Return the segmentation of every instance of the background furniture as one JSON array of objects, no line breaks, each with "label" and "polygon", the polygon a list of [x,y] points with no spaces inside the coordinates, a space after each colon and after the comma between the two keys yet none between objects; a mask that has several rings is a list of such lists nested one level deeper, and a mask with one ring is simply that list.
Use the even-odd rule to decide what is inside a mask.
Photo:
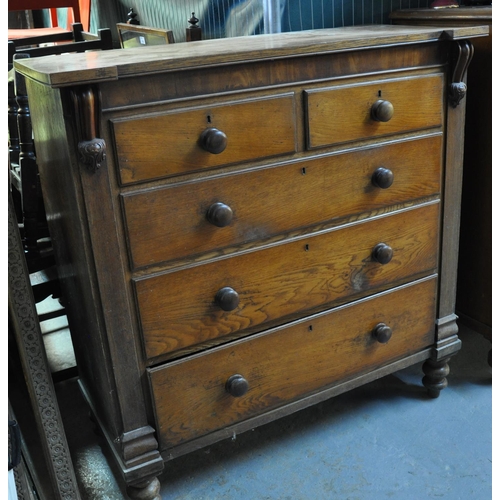
[{"label": "background furniture", "polygon": [[[49,9],[51,26],[40,28],[30,27],[27,29],[8,29],[8,36],[9,40],[17,40],[23,38],[42,37],[50,37],[50,41],[57,41],[61,39],[66,39],[71,32],[71,25],[74,23],[82,23],[84,31],[89,31],[90,23],[90,0],[9,0],[8,5],[9,12],[18,11],[29,11],[45,9]],[[63,27],[59,25],[57,9],[64,9],[68,9],[67,14],[67,26]]]},{"label": "background furniture", "polygon": [[112,48],[112,40],[110,28],[101,29],[95,34],[84,31],[82,23],[74,23],[71,27],[71,31],[58,38],[58,43],[52,44],[53,40],[51,35],[45,36],[46,35],[34,36],[29,38],[9,39],[8,44],[8,49],[9,65],[11,65],[14,54],[26,54],[32,57],[40,57],[46,55],[55,55],[72,52],[84,52],[92,50],[107,50]]},{"label": "background furniture", "polygon": [[62,278],[83,391],[128,486],[131,498],[158,499],[158,476],[165,461],[262,424],[416,363],[425,362],[423,383],[432,398],[447,386],[448,360],[460,347],[454,315],[464,112],[464,76],[472,51],[468,38],[486,34],[487,28],[437,28],[415,27],[361,27],[282,35],[170,45],[95,55],[90,65],[83,55],[59,58],[57,68],[48,58],[15,62],[17,70],[26,75],[35,132],[46,133],[38,151],[50,225]]},{"label": "background furniture", "polygon": [[121,48],[130,48],[143,46],[162,45],[170,43],[174,43],[174,39],[172,31],[168,30],[139,25],[124,23],[116,23]]},{"label": "background furniture", "polygon": [[476,40],[474,44],[474,55],[471,63],[467,84],[469,91],[467,95],[464,156],[464,165],[457,295],[457,309],[460,319],[475,330],[480,332],[491,341],[492,337],[492,31],[492,6],[464,7],[436,11],[426,9],[397,11],[390,15],[394,23],[401,24],[460,26],[488,25],[490,30],[489,36]]},{"label": "background furniture", "polygon": [[[203,39],[208,39],[261,33],[265,26],[263,0],[192,0],[187,6],[185,0],[135,0],[132,5],[119,0],[92,0],[91,32],[102,26],[113,26],[117,23],[127,20],[127,14],[131,6],[142,25],[172,30],[177,43],[185,41],[187,21],[193,11],[200,20],[200,26],[203,30]],[[353,0],[272,0],[282,13],[280,23],[283,32],[369,24],[389,24],[389,13],[396,8],[419,8],[428,7],[432,0],[374,1],[353,2]],[[113,30],[115,48],[120,46],[117,33]]]},{"label": "background furniture", "polygon": [[[39,179],[35,141],[33,135],[30,110],[24,77],[10,69],[8,87],[9,163],[9,173],[10,183],[9,188],[14,204],[34,299],[37,304],[50,296],[62,302],[59,278],[54,259],[51,240],[46,218],[45,206]],[[72,27],[73,42],[59,43],[55,45],[38,46],[51,38],[46,36],[30,37],[30,43],[37,43],[33,46],[24,46],[27,39],[9,40],[9,69],[14,59],[52,55],[71,52],[84,52],[88,50],[103,50],[112,48],[111,30],[102,28],[96,35],[85,32],[81,23],[75,23]],[[61,306],[39,316],[38,320],[42,321],[65,315],[65,309]]]}]

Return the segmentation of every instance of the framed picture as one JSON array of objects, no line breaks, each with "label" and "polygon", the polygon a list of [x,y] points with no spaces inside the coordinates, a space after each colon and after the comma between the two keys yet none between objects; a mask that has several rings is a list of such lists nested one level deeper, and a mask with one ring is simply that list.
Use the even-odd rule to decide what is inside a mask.
[{"label": "framed picture", "polygon": [[125,48],[169,44],[174,43],[173,31],[169,30],[138,25],[133,25],[125,23],[116,23],[121,47]]}]

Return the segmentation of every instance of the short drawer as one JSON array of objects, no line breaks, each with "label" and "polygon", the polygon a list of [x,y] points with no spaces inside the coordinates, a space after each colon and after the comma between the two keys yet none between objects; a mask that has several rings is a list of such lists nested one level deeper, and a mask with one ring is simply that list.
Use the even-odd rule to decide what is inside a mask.
[{"label": "short drawer", "polygon": [[341,217],[408,201],[440,193],[442,137],[438,135],[344,154],[335,155],[207,180],[129,193],[122,196],[132,269],[206,253],[212,254],[225,248],[258,240]]},{"label": "short drawer", "polygon": [[215,167],[293,152],[296,150],[295,107],[293,92],[267,98],[247,100],[178,111],[139,118],[117,119],[111,121],[114,138],[120,178],[122,184],[127,184],[209,169]]},{"label": "short drawer", "polygon": [[235,423],[277,408],[302,397],[329,387],[427,347],[434,342],[436,279],[432,278],[335,309],[231,344],[160,367],[149,370],[161,451],[170,448]]},{"label": "short drawer", "polygon": [[[135,280],[135,288],[146,354],[148,359],[237,332],[241,332],[273,321],[296,317],[306,311],[323,307],[354,294],[361,295],[375,289],[388,288],[413,276],[435,271],[437,263],[439,204],[435,202],[424,206],[377,218],[295,241],[197,266]],[[382,258],[382,254],[389,258],[392,250],[392,259]]]},{"label": "short drawer", "polygon": [[425,76],[377,81],[368,83],[339,86],[305,91],[306,107],[307,146],[310,149],[353,141],[441,126],[443,119],[443,77],[439,75]]}]

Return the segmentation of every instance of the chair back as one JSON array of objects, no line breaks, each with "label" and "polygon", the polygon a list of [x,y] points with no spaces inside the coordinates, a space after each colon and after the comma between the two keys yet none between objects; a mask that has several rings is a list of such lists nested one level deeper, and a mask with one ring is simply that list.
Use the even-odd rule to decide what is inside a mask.
[{"label": "chair back", "polygon": [[[11,191],[18,219],[22,226],[22,237],[26,259],[30,272],[44,271],[54,263],[44,205],[43,195],[40,187],[35,145],[32,131],[31,116],[25,78],[20,73],[10,72],[8,83],[8,114],[10,167],[9,174]],[[39,46],[33,45],[23,46],[26,40],[8,40],[9,68],[14,60],[20,58],[37,57],[74,52],[83,52],[91,50],[108,50],[113,48],[112,36],[109,28],[99,29],[97,35],[83,31],[82,23],[74,23],[70,42]]]},{"label": "chair back", "polygon": [[57,8],[68,8],[68,19],[67,26],[69,30],[71,25],[73,22],[82,23],[85,31],[89,31],[90,19],[90,0],[8,0],[8,10],[11,11],[49,9],[51,19],[52,27],[58,27],[57,12]]}]

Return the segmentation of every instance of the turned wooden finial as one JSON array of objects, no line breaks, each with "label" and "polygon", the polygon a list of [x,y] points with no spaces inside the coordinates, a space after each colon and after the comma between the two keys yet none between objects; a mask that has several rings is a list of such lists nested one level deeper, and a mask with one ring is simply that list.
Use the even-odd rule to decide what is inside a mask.
[{"label": "turned wooden finial", "polygon": [[133,8],[130,8],[129,12],[127,14],[127,24],[136,25],[140,25],[140,22],[137,18],[136,20],[137,15],[138,14],[134,12]]},{"label": "turned wooden finial", "polygon": [[202,36],[202,31],[198,24],[199,19],[195,17],[195,13],[192,11],[192,16],[188,21],[190,25],[186,30],[186,42],[201,40]]}]

